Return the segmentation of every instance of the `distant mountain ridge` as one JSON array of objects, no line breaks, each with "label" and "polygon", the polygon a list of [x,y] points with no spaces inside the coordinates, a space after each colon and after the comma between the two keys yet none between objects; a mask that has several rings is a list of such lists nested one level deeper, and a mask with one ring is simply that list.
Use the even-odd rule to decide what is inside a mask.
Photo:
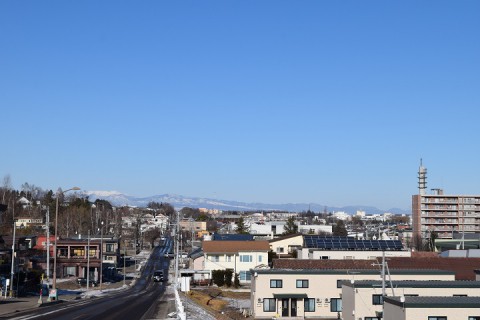
[{"label": "distant mountain ridge", "polygon": [[178,209],[185,207],[214,209],[235,211],[277,211],[300,212],[310,210],[316,212],[323,212],[326,208],[328,212],[334,212],[342,211],[351,214],[355,214],[358,209],[366,212],[366,214],[382,214],[386,212],[397,214],[410,214],[411,212],[407,210],[398,208],[393,208],[386,210],[382,210],[372,206],[356,206],[334,207],[312,203],[295,203],[275,204],[253,203],[247,203],[235,201],[211,199],[210,198],[188,197],[177,195],[165,194],[146,197],[138,197],[126,195],[116,191],[86,191],[85,193],[91,202],[97,199],[108,200],[113,206],[123,206],[146,207],[149,202],[168,203]]}]

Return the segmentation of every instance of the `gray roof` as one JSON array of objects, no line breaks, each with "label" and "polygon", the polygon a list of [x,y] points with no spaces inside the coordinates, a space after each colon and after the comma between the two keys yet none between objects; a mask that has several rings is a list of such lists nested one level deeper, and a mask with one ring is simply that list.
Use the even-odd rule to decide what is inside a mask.
[{"label": "gray roof", "polygon": [[[323,274],[343,274],[347,275],[352,276],[352,274],[380,274],[381,270],[371,269],[250,269],[251,273],[257,272],[259,274]],[[402,275],[407,274],[422,274],[447,275],[451,275],[456,273],[450,271],[431,269],[390,269],[390,274]]]},{"label": "gray roof", "polygon": [[[402,280],[400,281],[391,281],[393,287],[398,288],[480,288],[480,281],[444,281],[438,280],[422,281]],[[382,281],[368,280],[355,280],[353,284],[349,281],[341,281],[339,285],[345,285],[350,287],[361,288],[367,288],[378,287],[382,285]],[[387,281],[385,285],[388,287],[390,286],[390,281]]]},{"label": "gray roof", "polygon": [[480,308],[480,297],[451,296],[445,297],[419,296],[412,297],[404,296],[405,302],[401,302],[400,297],[385,297],[383,302],[407,308]]},{"label": "gray roof", "polygon": [[204,255],[204,253],[202,249],[203,248],[198,248],[196,249],[190,253],[188,255],[189,258],[196,259]]}]

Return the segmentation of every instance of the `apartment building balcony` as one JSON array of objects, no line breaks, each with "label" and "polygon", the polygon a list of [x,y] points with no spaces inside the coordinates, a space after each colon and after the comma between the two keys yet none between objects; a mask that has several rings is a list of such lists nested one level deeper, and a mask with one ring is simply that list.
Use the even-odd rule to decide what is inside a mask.
[{"label": "apartment building balcony", "polygon": [[460,207],[456,206],[438,205],[429,205],[427,206],[423,206],[422,205],[421,210],[430,211],[439,211],[439,210],[443,211],[447,210],[452,211],[458,211]]},{"label": "apartment building balcony", "polygon": [[446,203],[455,204],[459,203],[459,199],[457,197],[443,198],[432,198],[428,197],[426,198],[422,198],[421,201],[422,205],[424,203],[430,204],[439,203]]},{"label": "apartment building balcony", "polygon": [[458,214],[457,214],[453,212],[430,212],[428,213],[422,213],[421,216],[423,218],[445,218],[458,217]]},{"label": "apartment building balcony", "polygon": [[433,220],[435,221],[429,221],[425,222],[425,224],[430,225],[458,225],[458,221],[457,220],[447,221],[437,221]]}]

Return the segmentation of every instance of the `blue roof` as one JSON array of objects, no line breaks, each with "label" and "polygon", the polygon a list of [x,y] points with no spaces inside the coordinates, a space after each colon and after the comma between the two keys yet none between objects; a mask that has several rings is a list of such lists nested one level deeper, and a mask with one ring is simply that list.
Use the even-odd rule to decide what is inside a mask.
[{"label": "blue roof", "polygon": [[213,234],[212,240],[219,241],[253,241],[254,239],[253,235],[249,234]]}]

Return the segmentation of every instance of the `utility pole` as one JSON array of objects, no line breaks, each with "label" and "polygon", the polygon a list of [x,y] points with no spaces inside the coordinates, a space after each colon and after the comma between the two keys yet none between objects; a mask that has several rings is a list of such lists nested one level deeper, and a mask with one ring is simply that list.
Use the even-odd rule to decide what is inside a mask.
[{"label": "utility pole", "polygon": [[[16,219],[13,219],[13,229],[12,248],[12,255],[11,259],[12,261],[11,266],[11,270],[10,289],[10,297],[13,297],[13,281],[15,266],[15,241]],[[13,216],[14,214],[14,206],[13,208]]]},{"label": "utility pole", "polygon": [[49,283],[50,265],[50,237],[49,226],[50,222],[49,215],[49,206],[47,206],[46,221],[46,246],[47,250],[46,273],[47,283]]},{"label": "utility pole", "polygon": [[102,283],[103,265],[103,221],[101,221],[101,237],[100,254],[100,277],[99,281],[100,285],[100,292],[102,289]]},{"label": "utility pole", "polygon": [[124,287],[126,283],[126,273],[125,275],[126,269],[126,243],[124,238],[124,249],[123,266],[123,283]]},{"label": "utility pole", "polygon": [[176,247],[175,266],[175,281],[177,288],[179,283],[178,278],[178,266],[179,268],[178,262],[179,244],[179,226],[180,218],[179,216],[180,214],[177,210],[177,224],[175,230],[175,237],[173,238],[176,238]]},{"label": "utility pole", "polygon": [[86,289],[88,292],[89,287],[90,273],[90,229],[89,231],[88,229],[87,251],[87,280]]}]

